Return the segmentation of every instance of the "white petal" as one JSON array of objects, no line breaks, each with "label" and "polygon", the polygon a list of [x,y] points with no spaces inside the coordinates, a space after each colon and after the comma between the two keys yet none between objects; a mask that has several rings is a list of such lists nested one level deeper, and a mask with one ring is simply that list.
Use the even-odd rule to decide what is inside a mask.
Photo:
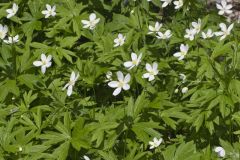
[{"label": "white petal", "polygon": [[79,77],[79,73],[77,73],[77,75],[74,80],[74,81],[78,81],[77,80]]},{"label": "white petal", "polygon": [[172,56],[176,57],[180,57],[181,56],[181,52],[177,52]]},{"label": "white petal", "polygon": [[145,78],[149,78],[150,74],[151,73],[145,73],[145,75],[144,73],[142,77]]},{"label": "white petal", "polygon": [[132,52],[131,55],[132,60],[137,60],[137,54]]},{"label": "white petal", "polygon": [[227,29],[226,24],[222,23],[220,23],[219,26],[220,27],[222,31],[226,31]]},{"label": "white petal", "polygon": [[152,70],[152,66],[148,63],[146,63],[146,70],[149,72],[153,71]]},{"label": "white petal", "polygon": [[124,90],[129,90],[130,89],[130,85],[128,84],[124,84],[123,87]]},{"label": "white petal", "polygon": [[153,70],[156,71],[158,67],[158,65],[155,61],[153,64]]},{"label": "white petal", "polygon": [[124,66],[127,68],[129,68],[133,66],[133,63],[130,61],[128,61],[124,63]]},{"label": "white petal", "polygon": [[117,96],[121,91],[121,87],[119,87],[115,89],[113,93],[114,96]]},{"label": "white petal", "polygon": [[112,88],[117,88],[119,84],[119,82],[117,81],[112,81],[108,83],[108,86]]},{"label": "white petal", "polygon": [[48,11],[51,11],[52,8],[51,7],[49,4],[46,4],[46,7]]},{"label": "white petal", "polygon": [[46,59],[48,62],[51,61],[52,57],[51,55],[48,55],[47,59]]},{"label": "white petal", "polygon": [[41,66],[41,71],[44,75],[46,71],[46,66]]},{"label": "white petal", "polygon": [[124,81],[126,83],[130,82],[131,77],[129,73],[125,76]]},{"label": "white petal", "polygon": [[42,61],[34,61],[33,64],[34,66],[38,66],[37,67],[42,65]]},{"label": "white petal", "polygon": [[73,86],[71,85],[69,85],[67,90],[67,94],[69,97],[72,93]]},{"label": "white petal", "polygon": [[234,25],[233,22],[228,28],[228,31],[229,33],[232,29]]},{"label": "white petal", "polygon": [[48,62],[45,66],[48,68],[49,67],[52,65],[52,62]]},{"label": "white petal", "polygon": [[89,24],[90,22],[86,20],[81,20],[82,23],[86,25],[91,25]]},{"label": "white petal", "polygon": [[151,73],[148,79],[150,81],[154,80],[155,79],[154,75],[151,75]]},{"label": "white petal", "polygon": [[64,90],[69,86],[69,83],[68,83],[61,89]]},{"label": "white petal", "polygon": [[118,81],[123,81],[124,79],[123,73],[120,71],[118,71],[117,74]]},{"label": "white petal", "polygon": [[89,17],[90,22],[91,21],[94,21],[96,18],[96,14],[95,13],[91,13]]},{"label": "white petal", "polygon": [[72,71],[70,78],[70,81],[74,81],[75,79],[75,72]]},{"label": "white petal", "polygon": [[41,54],[41,59],[42,61],[46,61],[46,59],[47,59],[45,54]]}]

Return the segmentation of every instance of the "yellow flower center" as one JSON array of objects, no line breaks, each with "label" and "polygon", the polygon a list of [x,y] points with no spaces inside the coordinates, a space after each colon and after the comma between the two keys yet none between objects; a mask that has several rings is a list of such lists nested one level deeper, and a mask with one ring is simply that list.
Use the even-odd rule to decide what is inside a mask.
[{"label": "yellow flower center", "polygon": [[123,87],[124,83],[125,82],[120,81],[118,85],[118,87]]},{"label": "yellow flower center", "polygon": [[137,65],[137,60],[133,60],[132,63],[135,65]]}]

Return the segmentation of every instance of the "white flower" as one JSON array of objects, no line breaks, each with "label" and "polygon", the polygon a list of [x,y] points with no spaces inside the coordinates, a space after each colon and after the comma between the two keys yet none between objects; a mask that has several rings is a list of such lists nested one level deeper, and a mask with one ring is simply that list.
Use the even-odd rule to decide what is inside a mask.
[{"label": "white flower", "polygon": [[179,1],[175,1],[173,2],[175,6],[175,9],[178,9],[182,7],[183,5],[183,0],[177,0]]},{"label": "white flower", "polygon": [[227,28],[226,24],[222,23],[220,23],[219,26],[221,29],[221,31],[219,32],[215,32],[216,37],[217,36],[221,36],[220,40],[222,40],[226,38],[226,36],[230,35],[230,33],[232,29],[234,24],[232,24]]},{"label": "white flower", "polygon": [[197,32],[195,33],[199,33],[201,29],[201,19],[198,19],[198,22],[192,22],[193,29]]},{"label": "white flower", "polygon": [[124,66],[130,70],[131,69],[136,66],[138,66],[141,60],[142,54],[141,52],[138,57],[136,53],[131,53],[131,57],[132,61],[128,61],[124,63]]},{"label": "white flower", "polygon": [[108,83],[108,86],[112,88],[116,88],[113,93],[114,96],[116,96],[120,93],[122,89],[124,90],[128,90],[130,89],[130,85],[127,83],[129,83],[131,78],[130,74],[128,74],[124,77],[123,73],[120,71],[118,71],[117,74],[118,81],[112,81]]},{"label": "white flower", "polygon": [[41,54],[41,61],[35,61],[34,60],[33,65],[37,67],[41,66],[41,70],[43,74],[46,72],[46,68],[49,68],[51,66],[52,62],[51,63],[52,56],[50,55],[49,54],[47,58],[45,54]]},{"label": "white flower", "polygon": [[91,159],[87,156],[85,155],[83,156],[84,160],[89,160]]},{"label": "white flower", "polygon": [[106,78],[107,78],[106,82],[113,80],[112,79],[112,72],[110,71],[109,70],[106,74]]},{"label": "white flower", "polygon": [[142,78],[148,78],[148,81],[151,81],[155,79],[155,75],[157,75],[159,71],[158,70],[158,65],[155,61],[152,66],[148,63],[146,65],[146,69],[148,72],[144,74],[143,74]]},{"label": "white flower", "polygon": [[18,149],[20,153],[23,149],[20,145],[18,148]]},{"label": "white flower", "polygon": [[149,143],[150,147],[150,149],[158,148],[157,147],[162,143],[163,139],[161,138],[158,140],[155,136],[152,142],[151,140]]},{"label": "white flower", "polygon": [[181,44],[180,47],[180,52],[176,52],[174,55],[174,57],[177,57],[179,61],[180,60],[184,59],[184,57],[185,57],[187,53],[189,48],[188,45]]},{"label": "white flower", "polygon": [[9,44],[17,43],[19,40],[19,35],[15,35],[17,36],[11,37],[9,35],[8,40],[2,40],[6,43]]},{"label": "white flower", "polygon": [[218,154],[219,157],[225,157],[225,150],[221,147],[217,147],[213,150]]},{"label": "white flower", "polygon": [[233,6],[230,4],[228,5],[226,1],[227,0],[222,0],[221,3],[221,5],[217,3],[216,4],[217,9],[219,9],[219,10],[218,14],[221,15],[226,14],[224,13],[228,14],[231,14],[232,12],[232,10],[231,10]]},{"label": "white flower", "polygon": [[1,23],[0,26],[0,39],[4,39],[5,38],[8,31],[8,28],[5,24],[4,27]]},{"label": "white flower", "polygon": [[169,39],[172,35],[170,30],[168,30],[164,33],[160,32],[157,32],[158,35],[156,37],[159,39]]},{"label": "white flower", "polygon": [[72,93],[73,87],[75,84],[79,76],[78,72],[76,76],[75,72],[72,71],[69,82],[64,86],[62,90],[65,90],[67,87],[67,94],[69,97]]},{"label": "white flower", "polygon": [[109,70],[106,74],[106,79],[103,81],[106,82],[112,81],[112,72],[110,71]]},{"label": "white flower", "polygon": [[173,0],[160,0],[163,2],[162,6],[163,8],[169,5],[172,1]]},{"label": "white flower", "polygon": [[184,94],[188,92],[188,88],[187,87],[183,87],[181,92]]},{"label": "white flower", "polygon": [[186,75],[184,74],[179,74],[179,77],[182,81],[182,83],[185,83],[186,79]]},{"label": "white flower", "polygon": [[192,41],[193,39],[194,41],[194,37],[196,33],[196,30],[192,28],[188,29],[186,29],[186,35],[185,33],[184,37],[187,38]]},{"label": "white flower", "polygon": [[18,9],[18,5],[15,3],[13,3],[13,5],[11,9],[7,9],[6,12],[8,13],[7,18],[11,18],[12,17],[17,13]]},{"label": "white flower", "polygon": [[202,38],[205,39],[213,37],[214,35],[213,31],[210,29],[208,29],[206,33],[204,32],[200,33],[202,34]]},{"label": "white flower", "polygon": [[178,93],[179,89],[177,87],[174,92],[174,93]]},{"label": "white flower", "polygon": [[43,14],[45,15],[45,18],[50,18],[48,17],[52,16],[54,17],[56,14],[55,9],[56,11],[56,7],[55,4],[52,8],[49,4],[46,4],[46,9],[48,10],[43,10],[42,13]]},{"label": "white flower", "polygon": [[122,46],[124,44],[126,37],[126,36],[121,35],[123,34],[118,34],[118,36],[115,40],[114,38],[114,43],[115,43],[114,47]]},{"label": "white flower", "polygon": [[148,26],[149,30],[148,34],[153,34],[151,33],[159,32],[159,31],[162,26],[162,24],[158,22],[156,22],[154,27],[150,25],[149,24],[149,28]]},{"label": "white flower", "polygon": [[83,26],[84,24],[83,28],[90,28],[88,29],[93,30],[99,22],[100,20],[100,18],[97,18],[96,20],[96,14],[95,13],[91,13],[89,16],[89,21],[85,20],[80,21],[83,23]]}]

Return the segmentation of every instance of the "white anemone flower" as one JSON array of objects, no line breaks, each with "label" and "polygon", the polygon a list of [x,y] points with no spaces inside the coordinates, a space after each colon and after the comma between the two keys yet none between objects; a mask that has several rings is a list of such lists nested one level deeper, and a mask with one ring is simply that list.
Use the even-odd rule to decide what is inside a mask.
[{"label": "white anemone flower", "polygon": [[11,18],[12,17],[17,13],[18,9],[18,5],[15,3],[13,3],[13,5],[11,9],[7,9],[6,12],[8,13],[7,18]]},{"label": "white anemone flower", "polygon": [[99,22],[100,20],[100,18],[96,18],[96,14],[95,13],[91,13],[89,16],[89,22],[88,20],[84,20],[80,21],[83,23],[83,28],[90,28],[88,29],[93,30]]},{"label": "white anemone flower", "polygon": [[218,156],[223,158],[224,156],[225,158],[225,150],[221,147],[219,146],[214,149],[214,150],[218,155]]},{"label": "white anemone flower", "polygon": [[220,23],[219,26],[221,29],[221,31],[217,32],[215,32],[216,37],[217,36],[221,36],[220,39],[220,41],[226,38],[226,36],[230,35],[231,31],[233,28],[234,24],[232,24],[227,28],[226,24],[222,23]]},{"label": "white anemone flower", "polygon": [[159,71],[158,70],[158,65],[155,61],[152,66],[148,63],[146,63],[146,67],[147,73],[143,74],[142,78],[148,78],[148,81],[150,81],[154,80],[156,75],[157,75]]},{"label": "white anemone flower", "polygon": [[140,61],[141,63],[142,53],[138,54],[140,55],[138,57],[136,53],[131,53],[131,59],[133,60],[125,62],[124,65],[124,66],[130,70],[134,67],[139,65]]},{"label": "white anemone flower", "polygon": [[78,72],[76,76],[76,73],[73,71],[72,71],[69,82],[64,86],[62,90],[65,90],[67,87],[67,95],[70,96],[71,96],[73,89],[74,86],[76,82],[79,77],[79,76]]},{"label": "white anemone flower", "polygon": [[117,77],[118,81],[112,81],[108,83],[108,86],[112,88],[116,88],[113,93],[114,96],[116,96],[120,93],[122,89],[124,90],[128,90],[130,89],[130,85],[127,83],[129,83],[131,78],[130,74],[128,74],[124,77],[123,73],[120,71],[119,71],[115,74],[117,74]]},{"label": "white anemone flower", "polygon": [[106,78],[105,82],[113,81],[112,80],[112,72],[110,71],[109,70],[106,74]]},{"label": "white anemone flower", "polygon": [[201,29],[201,19],[198,19],[198,22],[192,22],[193,29],[197,32],[195,33],[199,33]]},{"label": "white anemone flower", "polygon": [[33,65],[37,67],[41,66],[41,71],[44,75],[46,71],[46,69],[50,67],[52,63],[51,61],[52,57],[53,56],[49,55],[48,56],[47,58],[45,54],[41,54],[41,61],[35,61],[34,60]]},{"label": "white anemone flower", "polygon": [[8,39],[9,40],[3,40],[5,43],[10,44],[17,43],[19,40],[19,35],[17,35],[13,37],[9,36]]},{"label": "white anemone flower", "polygon": [[187,53],[189,48],[188,45],[181,44],[180,47],[180,52],[176,52],[174,55],[174,57],[177,57],[179,61],[180,60],[184,59],[184,57],[185,57]]},{"label": "white anemone flower", "polygon": [[45,15],[45,18],[49,18],[51,15],[52,17],[56,16],[56,11],[55,13],[56,7],[55,5],[51,7],[49,4],[46,4],[46,10],[43,10],[42,13],[43,14]]},{"label": "white anemone flower", "polygon": [[122,46],[125,42],[126,36],[123,36],[123,34],[118,34],[118,36],[115,40],[114,38],[114,43],[115,43],[114,47]]},{"label": "white anemone flower", "polygon": [[180,75],[179,73],[179,77],[182,81],[182,83],[185,83],[186,81],[186,75],[181,73]]},{"label": "white anemone flower", "polygon": [[156,33],[159,35],[155,36],[159,39],[169,39],[172,35],[171,31],[169,30],[168,29],[165,33],[159,32]]},{"label": "white anemone flower", "polygon": [[183,87],[181,91],[183,94],[187,93],[188,91],[188,87]]},{"label": "white anemone flower", "polygon": [[175,1],[173,2],[175,6],[175,9],[178,9],[182,7],[183,5],[183,0],[177,0],[179,1]]},{"label": "white anemone flower", "polygon": [[154,33],[159,32],[159,31],[162,26],[162,24],[158,22],[157,23],[156,21],[155,26],[153,26],[149,25],[148,29],[149,27],[149,31],[148,34],[150,34]]},{"label": "white anemone flower", "polygon": [[227,4],[227,1],[225,0],[221,0],[221,4],[216,3],[216,6],[219,11],[218,14],[221,15],[228,14],[230,14],[234,11],[231,10],[233,6],[231,4]]},{"label": "white anemone flower", "polygon": [[85,155],[83,156],[84,160],[89,160],[91,159],[87,156]]},{"label": "white anemone flower", "polygon": [[154,140],[149,142],[150,148],[151,149],[157,148],[163,141],[163,139],[162,138],[158,139],[155,137],[152,139]]},{"label": "white anemone flower", "polygon": [[163,8],[168,6],[172,1],[173,0],[160,0],[163,2],[162,7]]},{"label": "white anemone flower", "polygon": [[189,28],[191,29],[186,29],[186,34],[183,36],[186,38],[190,40],[190,41],[194,40],[194,37],[196,33],[196,30],[193,28]]},{"label": "white anemone flower", "polygon": [[214,36],[214,32],[210,29],[208,29],[206,33],[204,32],[200,33],[202,34],[202,38],[205,39],[210,38]]},{"label": "white anemone flower", "polygon": [[5,24],[4,27],[1,23],[0,26],[0,39],[4,39],[6,37],[8,30],[8,28]]}]

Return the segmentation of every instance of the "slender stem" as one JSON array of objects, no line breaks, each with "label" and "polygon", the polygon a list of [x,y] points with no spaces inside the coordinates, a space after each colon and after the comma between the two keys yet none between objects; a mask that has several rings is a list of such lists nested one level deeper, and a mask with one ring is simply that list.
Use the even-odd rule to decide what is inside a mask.
[{"label": "slender stem", "polygon": [[13,59],[13,66],[14,76],[15,81],[17,77],[17,57],[14,46],[15,45],[11,44],[12,53]]}]

